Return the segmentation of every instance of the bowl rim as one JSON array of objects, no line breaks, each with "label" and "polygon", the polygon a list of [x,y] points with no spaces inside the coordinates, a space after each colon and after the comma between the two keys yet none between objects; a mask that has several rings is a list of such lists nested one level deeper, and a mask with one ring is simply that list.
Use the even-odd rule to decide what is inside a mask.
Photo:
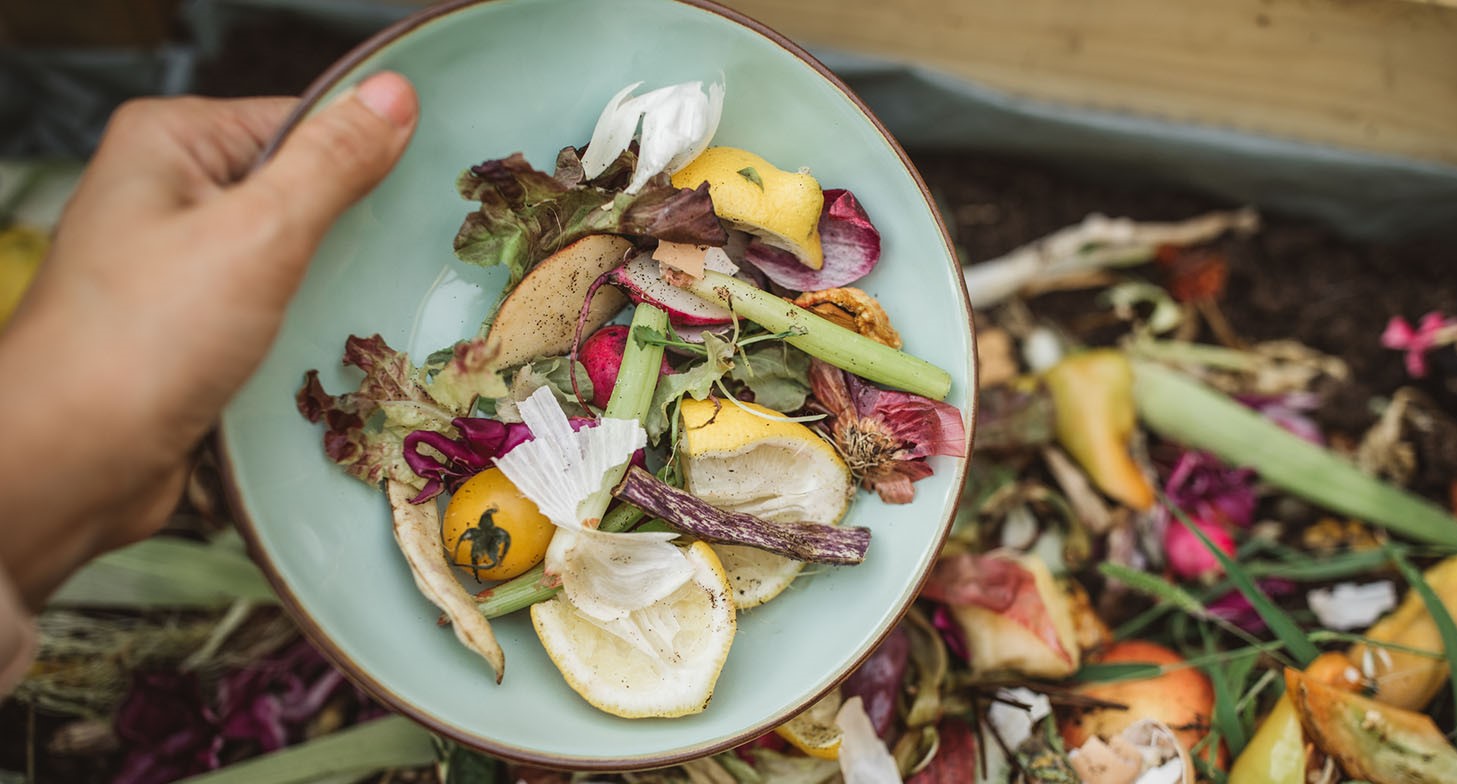
[{"label": "bowl rim", "polygon": [[[566,757],[510,745],[448,725],[428,710],[382,683],[340,649],[301,603],[267,557],[235,476],[225,428],[217,429],[214,446],[227,502],[250,557],[259,567],[283,607],[315,648],[346,678],[394,712],[403,715],[437,736],[491,755],[529,765],[587,772],[616,772],[666,767],[724,751],[763,735],[819,701],[859,667],[902,621],[929,577],[934,559],[891,613],[869,646],[823,688],[810,694],[792,706],[722,740],[706,742],[668,752],[621,757]],[[304,90],[297,104],[259,154],[255,168],[268,160],[297,125],[319,104],[320,100],[378,51],[426,24],[471,7],[498,0],[449,0],[414,12],[380,30],[333,63]],[[918,188],[953,263],[958,257],[939,209],[922,176],[893,135],[857,94],[817,58],[782,34],[746,15],[711,0],[668,0],[715,14],[767,39],[812,69],[855,105],[887,143]],[[979,368],[973,312],[963,276],[957,273],[955,290],[965,308],[969,341],[968,388],[961,408],[966,425],[965,456],[956,463],[953,487],[964,486],[975,440]],[[934,547],[938,553],[948,538],[957,511],[954,503],[940,523]]]}]

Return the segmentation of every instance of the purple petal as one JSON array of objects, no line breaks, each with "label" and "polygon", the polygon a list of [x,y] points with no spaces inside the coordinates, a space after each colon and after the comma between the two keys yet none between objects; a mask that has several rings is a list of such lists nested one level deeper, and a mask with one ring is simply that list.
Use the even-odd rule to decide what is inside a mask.
[{"label": "purple petal", "polygon": [[886,737],[893,725],[896,713],[896,702],[901,690],[901,682],[909,660],[910,640],[902,624],[896,626],[877,648],[841,685],[841,694],[846,699],[860,695],[866,712],[879,736]]},{"label": "purple petal", "polygon": [[848,190],[830,189],[824,192],[825,202],[818,226],[823,250],[823,264],[819,270],[810,269],[802,264],[790,253],[757,240],[750,243],[745,260],[761,271],[776,284],[797,291],[814,291],[847,285],[867,275],[878,263],[881,247],[880,236],[857,199]]}]

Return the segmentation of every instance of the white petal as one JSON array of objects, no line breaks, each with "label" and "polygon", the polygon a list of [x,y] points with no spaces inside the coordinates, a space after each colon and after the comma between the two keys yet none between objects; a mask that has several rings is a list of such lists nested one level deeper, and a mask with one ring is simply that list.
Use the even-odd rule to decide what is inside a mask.
[{"label": "white petal", "polygon": [[620,620],[669,596],[693,577],[693,567],[681,550],[670,542],[678,535],[670,532],[611,533],[585,529],[574,533],[572,544],[566,551],[560,573],[567,598],[586,615],[603,622]]},{"label": "white petal", "polygon": [[612,98],[599,116],[588,146],[581,160],[583,172],[589,178],[598,176],[627,148],[632,140],[642,113],[640,105],[625,98],[643,82],[637,82],[626,87]]},{"label": "white petal", "polygon": [[1029,711],[1001,702],[993,702],[988,711],[988,720],[996,729],[998,734],[1010,748],[1016,749],[1031,736],[1033,728],[1036,724],[1051,713],[1050,702],[1046,696],[1021,687],[1013,689],[1002,689],[996,694],[999,698],[1029,706]]},{"label": "white petal", "polygon": [[637,165],[631,182],[625,190],[630,194],[637,193],[651,177],[663,171],[673,162],[681,160],[683,166],[705,148],[714,134],[721,111],[722,90],[717,90],[720,106],[718,110],[712,109],[710,97],[703,94],[701,82],[691,82],[661,88],[632,100],[641,103],[643,115],[641,137]]},{"label": "white petal", "polygon": [[725,88],[722,84],[714,83],[708,86],[708,100],[706,120],[703,131],[698,134],[697,141],[691,146],[682,150],[671,159],[664,170],[671,174],[685,167],[700,155],[707,147],[715,134],[721,120]]},{"label": "white petal", "polygon": [[635,420],[603,419],[595,426],[573,432],[563,410],[549,388],[543,386],[517,406],[520,414],[535,438],[494,461],[509,480],[557,526],[580,529],[579,507],[587,498],[600,489],[608,470],[627,461],[635,451],[646,445],[646,433]]},{"label": "white petal", "polygon": [[865,711],[860,696],[854,696],[844,702],[834,721],[842,733],[838,759],[845,784],[899,784],[902,780],[896,763],[882,740],[876,733]]},{"label": "white petal", "polygon": [[1342,583],[1328,589],[1316,589],[1309,592],[1307,597],[1310,608],[1324,627],[1337,630],[1365,629],[1398,603],[1395,587],[1388,580],[1366,584]]}]

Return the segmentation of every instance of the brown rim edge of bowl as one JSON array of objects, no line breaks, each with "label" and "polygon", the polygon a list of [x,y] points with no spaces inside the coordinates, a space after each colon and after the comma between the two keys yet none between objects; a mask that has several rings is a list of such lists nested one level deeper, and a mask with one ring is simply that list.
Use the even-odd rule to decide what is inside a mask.
[{"label": "brown rim edge of bowl", "polygon": [[[237,485],[223,430],[217,430],[215,447],[227,499],[248,550],[281,602],[312,644],[347,678],[399,714],[404,715],[431,732],[483,752],[530,765],[593,772],[615,772],[666,767],[733,748],[767,732],[819,700],[837,686],[878,648],[910,609],[930,575],[929,565],[891,614],[890,619],[865,651],[832,677],[828,685],[794,707],[728,739],[665,754],[626,758],[574,758],[545,755],[497,743],[490,738],[460,733],[370,676],[330,639],[294,595],[266,557]],[[258,157],[259,164],[268,159],[322,97],[369,57],[418,27],[470,6],[481,5],[494,0],[450,0],[413,13],[369,37],[328,68],[302,93],[299,102]],[[950,260],[958,258],[941,215],[925,181],[900,144],[861,98],[823,63],[793,41],[755,19],[710,0],[673,0],[717,15],[754,32],[803,61],[851,101],[881,135],[916,184],[940,234]],[[962,410],[966,417],[966,455],[956,467],[953,487],[964,485],[973,449],[977,414],[978,361],[974,320],[964,279],[958,268],[954,277],[968,320],[970,378]],[[939,552],[947,540],[955,515],[955,505],[941,523],[932,552]]]}]

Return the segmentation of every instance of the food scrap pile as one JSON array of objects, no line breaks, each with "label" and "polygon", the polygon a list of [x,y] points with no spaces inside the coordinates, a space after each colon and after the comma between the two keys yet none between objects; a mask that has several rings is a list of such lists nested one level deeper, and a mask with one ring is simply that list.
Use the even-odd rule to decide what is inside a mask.
[{"label": "food scrap pile", "polygon": [[[1450,512],[1457,475],[1457,315],[1441,255],[1365,248],[1276,216],[1203,212],[1206,204],[1178,196],[1098,188],[1012,162],[929,155],[919,160],[970,258],[983,386],[974,461],[956,529],[923,596],[873,655],[832,695],[789,724],[738,749],[669,769],[591,779],[648,782],[1013,781],[1178,782],[1446,781],[1453,775],[1454,700],[1450,664],[1457,582]],[[0,767],[21,771],[32,758],[40,780],[165,782],[317,738],[382,714],[304,644],[282,613],[249,596],[220,611],[51,609],[41,617],[42,660],[0,716]],[[447,745],[434,766],[389,771],[375,780],[569,782],[574,775],[495,761]],[[232,549],[203,466],[173,530],[213,543],[189,548],[172,536],[170,560],[198,563]],[[563,366],[541,367],[570,416],[578,395],[600,410],[592,351],[630,345],[624,324],[582,344],[576,392]],[[499,547],[499,534],[454,535],[446,513],[447,540],[460,539],[455,557],[495,581],[512,559],[488,567],[473,556]],[[682,440],[679,453],[731,454],[760,440],[729,427],[733,437]],[[475,450],[440,451],[439,488],[463,480]],[[1177,219],[1165,224],[1081,218],[1093,209],[1118,214]],[[767,444],[793,443],[794,436],[758,418]],[[858,697],[865,720],[836,721],[843,704]],[[689,397],[677,413],[680,425],[706,416]],[[206,577],[224,596],[233,590],[219,568]],[[479,514],[457,513],[461,530],[479,529]],[[1354,318],[1335,319],[1324,305],[1331,297]],[[746,415],[731,404],[715,409],[720,418]],[[508,425],[482,440],[513,438]]]}]

